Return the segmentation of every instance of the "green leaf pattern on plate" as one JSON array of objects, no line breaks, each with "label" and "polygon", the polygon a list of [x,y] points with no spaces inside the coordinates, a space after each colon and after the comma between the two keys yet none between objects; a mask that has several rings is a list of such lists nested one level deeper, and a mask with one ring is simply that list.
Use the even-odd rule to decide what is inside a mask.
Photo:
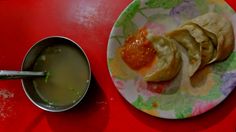
[{"label": "green leaf pattern on plate", "polygon": [[206,0],[195,0],[195,3],[201,14],[202,13],[208,12],[209,6],[208,8],[208,4]]},{"label": "green leaf pattern on plate", "polygon": [[236,66],[236,52],[233,52],[228,59],[223,62],[220,62],[213,66],[214,72],[218,73],[218,74],[226,71],[230,71],[235,70]]},{"label": "green leaf pattern on plate", "polygon": [[234,11],[230,6],[224,5],[215,4],[214,7],[214,12],[219,13],[225,12],[234,13]]},{"label": "green leaf pattern on plate", "polygon": [[126,25],[127,21],[128,23],[132,21],[133,18],[139,10],[140,8],[140,4],[141,4],[140,0],[135,0],[121,15],[117,21],[115,25],[116,27],[120,27]]},{"label": "green leaf pattern on plate", "polygon": [[123,25],[123,33],[125,38],[129,36],[131,34],[129,33],[133,33],[138,30],[138,29],[137,25],[133,22],[131,21],[129,21]]},{"label": "green leaf pattern on plate", "polygon": [[146,0],[148,1],[144,4],[150,8],[160,8],[169,9],[174,7],[181,3],[183,0]]},{"label": "green leaf pattern on plate", "polygon": [[204,100],[211,101],[215,99],[219,98],[223,95],[222,94],[220,90],[220,84],[223,82],[220,80],[220,76],[218,75],[213,77],[215,81],[215,85],[213,87],[208,93],[207,95],[203,96],[199,96],[199,99]]},{"label": "green leaf pattern on plate", "polygon": [[138,97],[133,103],[134,106],[139,109],[146,110],[156,109],[157,108],[154,108],[158,106],[153,107],[153,106],[158,104],[157,99],[157,97],[155,96],[150,97],[149,99],[145,101],[141,95],[138,96]]}]

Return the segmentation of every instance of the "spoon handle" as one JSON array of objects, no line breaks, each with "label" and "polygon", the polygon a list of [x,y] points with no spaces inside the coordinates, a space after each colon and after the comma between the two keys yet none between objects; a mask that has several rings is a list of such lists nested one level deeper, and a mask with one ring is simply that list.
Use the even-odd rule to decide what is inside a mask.
[{"label": "spoon handle", "polygon": [[46,72],[42,72],[28,71],[14,71],[4,70],[0,70],[0,79],[18,79],[27,78],[38,77],[42,77],[46,76]]}]

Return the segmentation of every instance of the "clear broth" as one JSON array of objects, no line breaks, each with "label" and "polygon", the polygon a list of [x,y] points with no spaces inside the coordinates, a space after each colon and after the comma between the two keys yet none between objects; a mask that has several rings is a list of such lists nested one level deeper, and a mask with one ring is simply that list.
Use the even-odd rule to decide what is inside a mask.
[{"label": "clear broth", "polygon": [[62,44],[56,44],[58,45],[53,45],[46,48],[42,52],[36,60],[34,64],[33,71],[44,71],[49,72],[45,78],[37,78],[33,80],[34,87],[39,95],[43,100],[51,105],[58,106],[64,106],[73,104],[83,96],[87,90],[90,75],[88,62],[82,52],[76,48],[70,45]]}]

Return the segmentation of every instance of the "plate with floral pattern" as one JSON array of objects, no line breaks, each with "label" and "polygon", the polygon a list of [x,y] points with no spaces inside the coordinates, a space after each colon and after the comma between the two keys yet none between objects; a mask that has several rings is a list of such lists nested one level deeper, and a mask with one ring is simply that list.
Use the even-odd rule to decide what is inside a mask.
[{"label": "plate with floral pattern", "polygon": [[213,108],[224,100],[232,92],[236,85],[236,50],[225,60],[221,62],[217,62],[204,68],[197,73],[194,86],[190,88],[184,85],[180,85],[177,83],[181,82],[181,78],[174,81],[170,81],[158,83],[146,83],[143,78],[127,66],[120,57],[119,50],[127,37],[135,32],[140,28],[144,26],[153,29],[156,33],[161,33],[169,31],[177,27],[185,21],[209,12],[215,12],[229,18],[232,22],[234,29],[234,33],[236,30],[236,14],[224,0],[134,0],[121,14],[114,25],[109,38],[107,52],[107,61],[110,74],[114,84],[121,95],[132,105],[136,108],[150,115],[162,118],[173,119],[181,119],[196,116],[205,112]]}]

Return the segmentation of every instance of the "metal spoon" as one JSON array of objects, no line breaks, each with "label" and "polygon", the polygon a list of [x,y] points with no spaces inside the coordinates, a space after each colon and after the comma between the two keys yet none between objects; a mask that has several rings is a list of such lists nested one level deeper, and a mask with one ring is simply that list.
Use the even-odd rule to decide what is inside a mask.
[{"label": "metal spoon", "polygon": [[46,76],[46,72],[42,72],[30,71],[14,71],[4,70],[0,70],[0,79],[21,79],[25,78],[40,77],[44,77]]}]

